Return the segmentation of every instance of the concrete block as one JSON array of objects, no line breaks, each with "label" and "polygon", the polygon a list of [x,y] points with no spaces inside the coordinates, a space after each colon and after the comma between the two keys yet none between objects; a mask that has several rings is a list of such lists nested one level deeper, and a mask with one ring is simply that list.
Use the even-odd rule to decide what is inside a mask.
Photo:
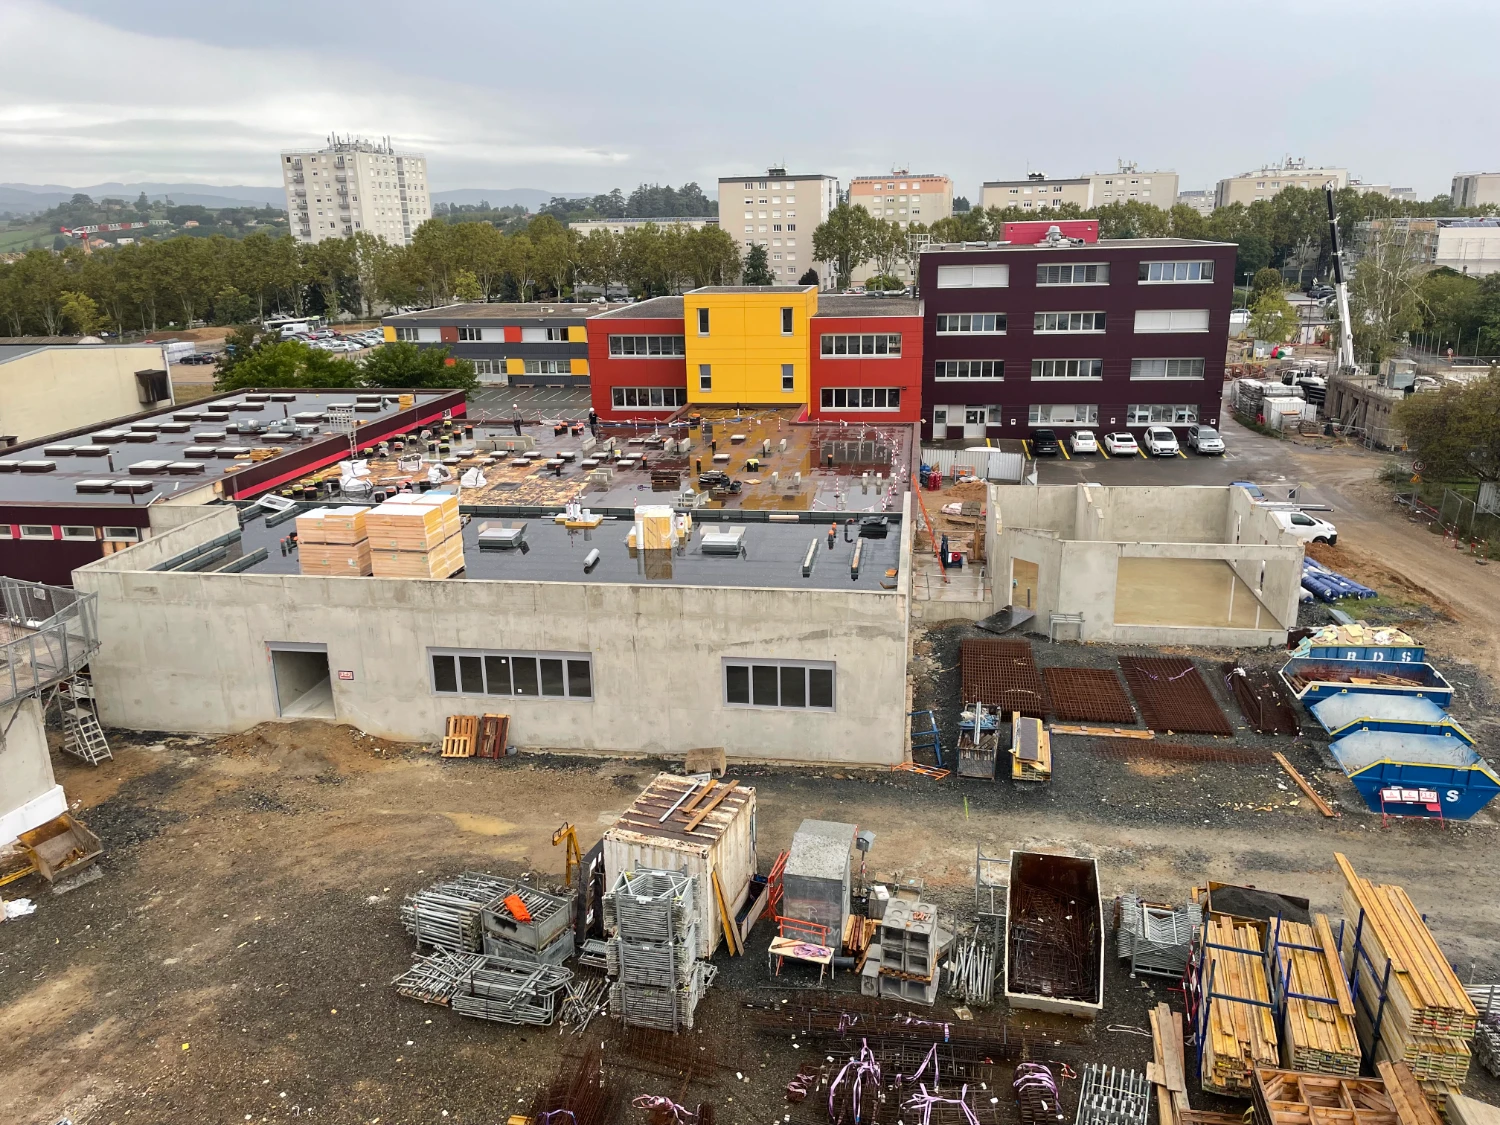
[{"label": "concrete block", "polygon": [[860,990],[862,995],[874,997],[880,995],[880,946],[872,945],[867,952],[867,957],[860,974]]}]

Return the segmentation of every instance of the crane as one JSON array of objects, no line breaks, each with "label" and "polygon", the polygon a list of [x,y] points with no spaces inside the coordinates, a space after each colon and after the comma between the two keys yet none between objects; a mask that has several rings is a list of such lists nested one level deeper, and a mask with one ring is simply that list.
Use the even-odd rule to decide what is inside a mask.
[{"label": "crane", "polygon": [[1337,358],[1338,367],[1340,371],[1354,368],[1355,362],[1347,283],[1344,270],[1337,222],[1334,189],[1330,182],[1325,188],[1336,295],[1341,325],[1340,337]]}]

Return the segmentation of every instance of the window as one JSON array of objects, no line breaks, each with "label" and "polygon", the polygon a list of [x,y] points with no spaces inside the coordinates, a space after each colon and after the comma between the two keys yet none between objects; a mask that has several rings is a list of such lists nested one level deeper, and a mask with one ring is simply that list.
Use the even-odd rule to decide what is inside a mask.
[{"label": "window", "polygon": [[1032,380],[1079,379],[1102,379],[1102,359],[1044,359],[1032,361]]},{"label": "window", "polygon": [[781,388],[783,392],[791,392],[795,390],[795,373],[793,364],[781,364]]},{"label": "window", "polygon": [[792,335],[794,328],[794,308],[786,307],[781,308],[781,331],[783,335]]},{"label": "window", "polygon": [[699,335],[709,335],[709,309],[705,307],[701,307],[697,309],[697,329]]},{"label": "window", "polygon": [[[791,232],[796,230],[796,225],[792,223],[785,224],[787,232]],[[788,212],[788,216],[792,214],[792,212]]]},{"label": "window", "polygon": [[418,329],[411,327],[397,327],[395,330],[397,340],[415,342],[418,338]]},{"label": "window", "polygon": [[567,326],[544,328],[545,340],[549,342],[568,342],[569,338],[569,330]]},{"label": "window", "polygon": [[1141,261],[1138,267],[1138,281],[1145,283],[1211,282],[1214,277],[1214,264],[1213,260],[1196,261],[1162,261]]},{"label": "window", "polygon": [[824,409],[847,410],[899,410],[901,388],[825,388],[821,389],[821,404]]},{"label": "window", "polygon": [[1182,310],[1136,310],[1134,331],[1138,333],[1193,332],[1207,332],[1209,325],[1209,309],[1184,309]]},{"label": "window", "polygon": [[92,541],[97,538],[96,529],[92,527],[63,525],[62,530],[62,538],[66,540],[83,540]]},{"label": "window", "polygon": [[1188,380],[1203,379],[1205,371],[1205,359],[1201,358],[1176,358],[1136,359],[1132,361],[1130,379],[1135,380]]},{"label": "window", "polygon": [[137,542],[140,538],[140,528],[125,526],[107,526],[103,528],[104,541],[113,542]]},{"label": "window", "polygon": [[699,364],[699,376],[700,392],[711,392],[712,388],[711,364]]},{"label": "window", "polygon": [[1105,263],[1087,264],[1037,265],[1037,285],[1100,285],[1109,283],[1109,265]]},{"label": "window", "polygon": [[1095,425],[1098,421],[1098,406],[1093,404],[1084,404],[1042,405],[1034,404],[1029,408],[1028,425],[1034,426],[1057,425]]},{"label": "window", "polygon": [[473,327],[459,327],[457,330],[457,337],[460,342],[478,342],[481,338],[481,329]]},{"label": "window", "polygon": [[1034,332],[1039,333],[1096,333],[1105,331],[1106,317],[1105,312],[1056,312],[1040,313],[1034,315]]},{"label": "window", "polygon": [[1175,404],[1173,405],[1132,405],[1128,407],[1126,420],[1127,424],[1138,425],[1161,424],[1189,424],[1197,422],[1197,406],[1190,404]]},{"label": "window", "polygon": [[525,359],[524,364],[524,373],[529,374],[571,374],[571,369],[570,361],[566,359],[558,360],[543,360]]},{"label": "window", "polygon": [[611,357],[636,357],[685,356],[685,337],[678,335],[644,335],[640,336],[622,335],[610,335],[609,340],[609,349]]},{"label": "window", "polygon": [[938,266],[937,288],[984,288],[1008,286],[1008,265],[978,265],[976,266]]},{"label": "window", "polygon": [[825,334],[821,336],[820,348],[822,356],[854,356],[863,355],[895,358],[901,356],[901,336],[897,334],[867,334],[859,335]]},{"label": "window", "polygon": [[937,314],[936,319],[936,333],[941,334],[1004,334],[1006,330],[1006,313],[966,313],[964,314]]},{"label": "window", "polygon": [[835,665],[831,663],[795,663],[775,661],[751,662],[724,660],[725,701],[727,705],[780,708],[833,710],[835,705],[834,687]]},{"label": "window", "polygon": [[997,381],[1003,380],[1004,360],[939,360],[934,363],[934,380],[956,380],[977,379]]},{"label": "window", "polygon": [[54,538],[52,526],[48,525],[20,525],[22,539],[43,539],[50,540]]},{"label": "window", "polygon": [[616,408],[670,408],[686,405],[686,387],[614,387],[612,391],[612,402]]},{"label": "window", "polygon": [[433,691],[446,694],[491,695],[592,699],[591,655],[582,653],[537,653],[431,649],[430,654]]},{"label": "window", "polygon": [[484,359],[472,359],[473,364],[476,374],[484,375],[505,374],[504,360]]}]

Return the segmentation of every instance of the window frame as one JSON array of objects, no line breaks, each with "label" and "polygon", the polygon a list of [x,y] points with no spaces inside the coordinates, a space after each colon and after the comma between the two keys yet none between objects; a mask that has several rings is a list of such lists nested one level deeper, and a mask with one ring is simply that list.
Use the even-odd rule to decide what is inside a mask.
[{"label": "window frame", "polygon": [[[1172,260],[1143,260],[1138,263],[1138,283],[1149,285],[1172,284],[1213,284],[1216,262],[1212,259],[1174,259]],[[1199,267],[1199,277],[1186,276],[1181,278],[1176,277],[1177,267],[1186,267],[1182,272],[1191,275],[1193,266]],[[1170,278],[1160,276],[1166,266],[1174,266],[1174,276]],[[1149,276],[1154,269],[1159,275],[1154,278]]]},{"label": "window frame", "polygon": [[[956,382],[969,382],[973,381],[996,382],[1004,381],[1005,360],[1001,359],[950,359],[934,361],[933,372],[933,381]],[[984,365],[989,365],[991,370],[986,373]]]},{"label": "window frame", "polygon": [[785,306],[780,308],[781,326],[781,335],[788,336],[794,335],[795,329],[794,307]]},{"label": "window frame", "polygon": [[712,393],[712,377],[711,364],[698,364],[699,389],[700,393]]},{"label": "window frame", "polygon": [[795,364],[789,364],[785,363],[781,365],[781,391],[784,393],[791,393],[795,392],[796,387]]},{"label": "window frame", "polygon": [[[820,356],[826,359],[849,359],[854,358],[901,359],[902,334],[898,333],[823,333],[820,337]],[[841,343],[844,351],[837,350]],[[885,349],[881,352],[882,341]],[[849,350],[854,346],[859,350]]]},{"label": "window frame", "polygon": [[[964,264],[938,265],[935,282],[938,289],[950,289],[1009,288],[1009,265],[1005,263]],[[996,271],[982,275],[985,279],[981,282],[979,270]],[[966,274],[968,280],[960,280]]]},{"label": "window frame", "polygon": [[696,311],[697,329],[698,336],[707,336],[710,332],[710,309],[706,306],[699,306]]},{"label": "window frame", "polygon": [[[722,703],[725,708],[785,711],[795,713],[818,712],[829,714],[838,712],[837,679],[837,663],[830,661],[758,659],[738,657],[721,657],[721,681]],[[804,704],[784,704],[780,702],[787,678],[783,673],[795,669],[803,670],[802,685]],[[828,672],[828,705],[813,705],[812,675],[813,671]],[[744,702],[732,699],[731,669],[746,669]],[[758,691],[774,679],[776,703],[757,702]],[[757,670],[762,672],[758,683]],[[775,673],[769,677],[763,673]]]},{"label": "window frame", "polygon": [[[1103,334],[1107,326],[1107,313],[1103,311],[1036,311],[1033,317],[1033,333],[1037,335],[1058,335]],[[1071,324],[1074,317],[1085,318],[1094,318],[1089,322],[1095,326],[1072,328]],[[1057,318],[1067,318],[1068,327],[1045,327],[1047,318],[1053,318],[1053,322],[1057,324]],[[1080,325],[1086,322],[1080,319]]]},{"label": "window frame", "polygon": [[685,335],[620,333],[608,335],[609,356],[613,359],[643,359],[684,357],[686,353],[685,346]]},{"label": "window frame", "polygon": [[[474,649],[430,645],[426,650],[431,694],[446,696],[459,695],[557,701],[592,702],[597,699],[591,653],[546,650]],[[547,681],[543,661],[559,661],[562,678],[562,695],[543,690]],[[534,692],[517,692],[516,661],[532,661]],[[495,673],[491,661],[506,661],[506,691],[490,691],[490,678]],[[440,688],[437,660],[450,659],[455,691]],[[582,678],[587,683],[587,695],[572,692],[574,666],[580,662],[588,667]],[[476,669],[480,677],[480,690],[474,691],[466,688],[466,676]]]},{"label": "window frame", "polygon": [[[652,386],[634,387],[616,386],[611,388],[611,401],[614,409],[629,410],[658,410],[675,409],[687,404],[687,387],[670,387]],[[650,401],[653,395],[660,395],[662,401],[658,403]],[[639,401],[643,394],[646,398],[645,402]],[[636,401],[629,401],[632,397]]]},{"label": "window frame", "polygon": [[[1167,426],[1196,424],[1198,420],[1198,406],[1194,404],[1132,404],[1127,406],[1126,413],[1127,425],[1146,426],[1156,425]],[[1165,411],[1172,411],[1172,417],[1160,416]]]},{"label": "window frame", "polygon": [[141,542],[141,528],[125,525],[117,525],[111,526],[107,525],[101,529],[103,542],[127,542],[132,543]]},{"label": "window frame", "polygon": [[53,525],[40,525],[23,523],[18,525],[20,532],[19,538],[24,540],[43,541],[49,541],[58,538],[53,534]]},{"label": "window frame", "polygon": [[[1031,381],[1099,381],[1103,379],[1102,358],[1044,358],[1032,360]],[[1070,373],[1066,365],[1077,365],[1075,373]],[[1059,365],[1063,365],[1059,374]]]},{"label": "window frame", "polygon": [[992,313],[940,313],[935,315],[935,331],[937,335],[1007,335],[1007,314],[1003,312]]},{"label": "window frame", "polygon": [[[1106,286],[1110,284],[1110,262],[1054,262],[1037,264],[1036,287],[1087,286]],[[1089,279],[1088,270],[1095,270],[1094,279]],[[1068,270],[1068,278],[1064,280],[1061,273]],[[1054,276],[1047,271],[1057,271]]]},{"label": "window frame", "polygon": [[571,374],[571,361],[567,359],[523,359],[523,373],[530,375],[564,375]]},{"label": "window frame", "polygon": [[[1202,334],[1210,331],[1211,310],[1207,309],[1136,309],[1133,324],[1133,334]],[[1165,317],[1166,327],[1142,326],[1142,315],[1149,317]],[[1193,314],[1193,319],[1200,323],[1202,327],[1181,327],[1174,323],[1180,317],[1185,319],[1188,314]]]},{"label": "window frame", "polygon": [[[899,411],[901,407],[900,399],[902,387],[822,387],[819,392],[820,410],[874,412],[888,412]],[[864,405],[865,393],[869,392],[871,405]],[[851,405],[850,396],[857,398],[858,402]],[[838,401],[841,395],[844,401]]]},{"label": "window frame", "polygon": [[98,529],[92,526],[76,525],[60,525],[61,535],[62,540],[78,542],[83,541],[97,541],[99,537]]},{"label": "window frame", "polygon": [[[1202,357],[1145,357],[1132,359],[1131,364],[1130,379],[1134,381],[1151,381],[1155,382],[1178,381],[1200,381],[1206,377],[1206,359]],[[1163,364],[1162,369],[1164,373],[1160,375],[1142,373],[1144,369],[1143,364]],[[1174,365],[1178,365],[1179,372],[1183,364],[1196,366],[1196,373],[1190,374],[1172,373]]]},{"label": "window frame", "polygon": [[395,326],[396,341],[419,342],[419,330],[417,327]]},{"label": "window frame", "polygon": [[482,338],[482,332],[481,328],[472,326],[460,326],[456,329],[458,342],[480,342]]},{"label": "window frame", "polygon": [[[1028,427],[1053,426],[1097,427],[1098,423],[1098,404],[1031,404],[1028,409]],[[1055,419],[1050,416],[1050,412],[1060,407],[1070,407],[1074,412],[1072,420]],[[1045,409],[1049,416],[1043,419],[1041,412]],[[1078,416],[1081,409],[1083,413],[1082,421]]]}]

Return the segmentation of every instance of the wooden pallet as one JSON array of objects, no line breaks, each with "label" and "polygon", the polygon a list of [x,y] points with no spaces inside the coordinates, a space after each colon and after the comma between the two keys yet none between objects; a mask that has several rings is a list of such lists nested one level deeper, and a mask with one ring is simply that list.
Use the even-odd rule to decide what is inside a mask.
[{"label": "wooden pallet", "polygon": [[445,758],[467,758],[475,755],[476,739],[479,723],[479,716],[471,715],[452,715],[447,718],[446,733],[441,746],[441,756]]},{"label": "wooden pallet", "polygon": [[1401,1118],[1382,1081],[1355,1077],[1313,1075],[1257,1066],[1254,1072],[1253,1097],[1257,1125],[1412,1125]]},{"label": "wooden pallet", "polygon": [[505,756],[508,741],[509,715],[488,713],[481,716],[477,743],[474,756],[493,759]]}]

